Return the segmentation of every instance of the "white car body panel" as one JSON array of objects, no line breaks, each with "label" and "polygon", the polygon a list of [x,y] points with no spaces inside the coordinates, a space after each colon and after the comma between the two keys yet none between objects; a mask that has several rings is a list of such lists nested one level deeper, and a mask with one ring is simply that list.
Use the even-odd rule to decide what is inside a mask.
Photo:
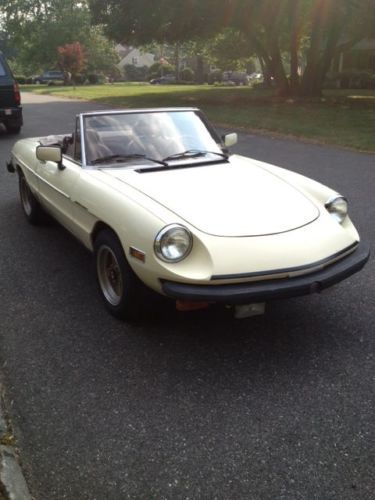
[{"label": "white car body panel", "polygon": [[[67,157],[63,158],[63,170],[58,169],[55,162],[39,162],[34,155],[40,138],[19,140],[13,148],[13,165],[22,170],[32,191],[44,208],[91,250],[93,246],[92,236],[98,224],[104,224],[114,231],[121,242],[130,265],[141,280],[152,289],[162,293],[161,279],[182,283],[207,284],[215,285],[284,278],[311,272],[322,267],[327,257],[333,261],[353,251],[360,237],[348,216],[342,224],[337,223],[324,207],[324,203],[337,192],[305,177],[272,165],[235,155],[228,158],[230,162],[140,173],[133,168],[83,167]],[[177,263],[167,263],[157,257],[154,250],[154,240],[159,231],[168,224],[183,224],[193,234],[193,249],[185,259]],[[145,253],[145,262],[132,258],[129,253],[130,246]],[[143,169],[141,161],[136,169]]]},{"label": "white car body panel", "polygon": [[[292,230],[310,223],[320,215],[316,206],[296,189],[277,177],[271,175],[248,159],[240,156],[232,156],[228,164],[220,164],[140,174],[133,170],[107,169],[108,173],[117,179],[130,185],[169,209],[182,219],[201,231],[215,236],[233,237],[254,236],[279,233]],[[261,209],[263,217],[258,217]]]},{"label": "white car body panel", "polygon": [[45,205],[48,211],[63,225],[75,235],[80,237],[80,233],[79,229],[80,223],[80,215],[79,211],[74,203],[77,183],[83,169],[73,162],[66,160],[67,167],[63,172],[56,168],[56,163],[49,161],[41,162],[37,165],[36,172],[39,178],[39,188],[38,192],[40,201]]},{"label": "white car body panel", "polygon": [[[215,280],[215,284],[250,281],[256,278],[232,276],[309,265],[350,246],[355,241],[359,239],[358,234],[348,218],[344,226],[338,225],[327,212],[318,217],[319,211],[312,200],[306,200],[295,187],[290,188],[286,183],[275,176],[271,165],[261,164],[262,168],[252,161],[235,155],[231,160],[231,165],[198,167],[165,172],[138,173],[130,169],[84,169],[71,161],[64,159],[65,170],[59,171],[53,162],[37,163],[36,171],[39,184],[38,196],[44,207],[86,246],[92,250],[91,234],[97,222],[102,221],[116,232],[125,248],[132,246],[145,252],[147,265],[133,259],[128,260],[136,273],[149,287],[160,292],[160,278],[202,284],[209,282],[212,276],[231,276],[229,279]],[[160,261],[154,254],[153,241],[147,235],[157,233],[162,227],[172,223],[181,223],[193,231],[194,237],[194,251],[182,262],[171,264]],[[257,235],[262,226],[255,220],[239,218],[240,222],[236,224],[235,214],[256,212],[256,202],[262,206],[265,178],[264,165],[269,169],[272,189],[270,199],[276,198],[276,203],[281,204],[277,189],[289,195],[287,207],[280,207],[278,214],[273,209],[266,213],[264,231],[272,234]],[[214,217],[213,210],[204,210],[204,202],[207,197],[202,189],[196,191],[197,175],[209,178],[215,170],[215,182],[221,173],[221,184],[214,184],[221,196],[215,196],[215,209],[221,215],[220,205],[230,206],[230,216]],[[230,172],[241,172],[242,185],[250,183],[251,174],[255,170],[256,190],[248,192],[254,199],[238,199],[230,188],[224,204],[221,199],[230,180]],[[15,154],[23,158],[31,143],[28,139],[24,145],[20,140]],[[186,220],[189,207],[190,186],[194,193],[191,205],[193,223]],[[292,225],[286,225],[282,217],[291,214]],[[302,205],[293,219],[293,203]],[[276,272],[263,279],[271,279],[280,274]],[[161,203],[155,200],[158,195],[160,189]],[[169,185],[165,180],[165,176],[173,180]],[[275,167],[278,175],[282,174],[281,169]],[[297,213],[305,210],[301,219]],[[208,230],[210,222],[215,229]],[[299,176],[300,180],[307,182],[306,178]],[[182,181],[177,182],[182,173]],[[247,192],[247,184],[242,195]],[[168,202],[173,209],[167,208]]]}]

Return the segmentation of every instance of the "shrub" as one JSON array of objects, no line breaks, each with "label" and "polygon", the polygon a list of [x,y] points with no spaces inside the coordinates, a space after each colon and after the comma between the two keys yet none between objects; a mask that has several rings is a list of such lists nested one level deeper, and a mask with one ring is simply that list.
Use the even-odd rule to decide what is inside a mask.
[{"label": "shrub", "polygon": [[180,74],[180,78],[182,81],[186,81],[191,82],[194,80],[194,72],[191,68],[187,67],[183,69]]},{"label": "shrub", "polygon": [[86,79],[85,75],[80,74],[76,74],[73,78],[72,76],[72,81],[76,84],[81,85],[79,84],[84,84]]},{"label": "shrub", "polygon": [[371,71],[365,70],[351,69],[347,69],[347,70],[329,75],[326,80],[324,86],[326,88],[356,89],[361,89],[374,88],[374,79],[375,73]]},{"label": "shrub", "polygon": [[91,73],[87,75],[87,79],[90,84],[98,84],[99,82],[100,76],[97,74],[95,73]]},{"label": "shrub", "polygon": [[367,70],[368,71],[361,71],[360,74],[360,80],[361,88],[364,89],[369,89],[374,88],[375,80],[375,73],[371,71]]},{"label": "shrub", "polygon": [[23,84],[27,83],[27,78],[25,76],[19,75],[17,76],[15,76],[15,80],[16,80],[18,84]]},{"label": "shrub", "polygon": [[157,78],[163,75],[172,74],[174,74],[175,70],[175,67],[171,65],[167,64],[154,63],[149,69],[147,78],[150,80],[150,79]]},{"label": "shrub", "polygon": [[144,81],[147,79],[148,75],[148,70],[147,66],[139,67],[138,67],[134,65],[128,64],[124,66],[124,70],[125,78],[128,81]]},{"label": "shrub", "polygon": [[370,89],[375,89],[375,73],[373,73],[370,78],[369,80],[368,87]]},{"label": "shrub", "polygon": [[223,76],[223,74],[221,70],[217,70],[213,71],[208,74],[208,83],[211,84],[218,83],[222,82]]},{"label": "shrub", "polygon": [[259,90],[268,89],[272,88],[273,84],[272,85],[272,81],[270,85],[270,83],[263,81],[265,82],[256,82],[252,84],[252,89]]},{"label": "shrub", "polygon": [[181,81],[176,81],[176,82],[172,84],[175,85],[196,85],[196,82],[195,81],[191,81],[185,80],[184,81],[180,80]]}]

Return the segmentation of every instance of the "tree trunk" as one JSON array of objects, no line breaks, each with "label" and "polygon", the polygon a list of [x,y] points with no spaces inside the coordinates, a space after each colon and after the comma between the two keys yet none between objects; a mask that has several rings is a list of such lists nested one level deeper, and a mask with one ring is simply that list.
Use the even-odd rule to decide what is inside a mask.
[{"label": "tree trunk", "polygon": [[270,88],[272,87],[272,79],[274,75],[274,70],[273,63],[266,49],[259,40],[253,34],[249,33],[247,35],[252,49],[256,53],[261,65],[264,81],[266,86]]},{"label": "tree trunk", "polygon": [[319,66],[320,52],[322,48],[323,38],[323,25],[324,5],[327,0],[316,0],[315,5],[315,11],[311,29],[311,38],[310,47],[307,56],[307,64],[302,79],[300,91],[300,95],[304,97],[321,97],[321,85],[319,81]]},{"label": "tree trunk", "polygon": [[259,55],[257,55],[261,68],[263,79],[264,85],[268,87],[269,88],[271,88],[272,84],[271,76],[267,67],[267,65],[263,58]]},{"label": "tree trunk", "polygon": [[290,20],[291,33],[290,44],[290,86],[291,92],[294,96],[298,92],[299,86],[298,61],[298,54],[300,34],[299,12],[300,4],[299,0],[290,0],[289,6]]},{"label": "tree trunk", "polygon": [[176,81],[179,81],[180,79],[180,48],[179,43],[176,42],[175,45],[174,49],[175,69],[175,75]]},{"label": "tree trunk", "polygon": [[198,54],[197,56],[196,54],[196,83],[200,84],[204,83],[204,65],[203,56]]},{"label": "tree trunk", "polygon": [[290,95],[290,88],[289,84],[282,61],[281,53],[279,45],[277,33],[270,33],[269,35],[270,57],[272,62],[273,72],[274,77],[278,95],[284,97]]},{"label": "tree trunk", "polygon": [[335,50],[341,35],[342,29],[341,24],[337,23],[331,30],[327,40],[326,46],[321,58],[320,63],[320,73],[318,76],[321,85],[323,85],[325,78],[330,67],[335,54]]},{"label": "tree trunk", "polygon": [[[337,1],[317,0],[316,11],[312,26],[311,40],[311,44],[308,56],[308,60],[301,86],[300,95],[304,97],[321,97],[323,83],[330,66],[332,60],[336,52],[336,48],[342,32],[345,22],[344,15],[340,14],[340,10]],[[326,35],[325,45],[323,42],[325,33]]]}]

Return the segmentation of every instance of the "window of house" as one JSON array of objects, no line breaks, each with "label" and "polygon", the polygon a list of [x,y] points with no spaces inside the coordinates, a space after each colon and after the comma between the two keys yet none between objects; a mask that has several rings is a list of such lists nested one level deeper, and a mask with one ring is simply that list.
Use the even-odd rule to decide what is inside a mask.
[{"label": "window of house", "polygon": [[133,65],[137,65],[138,63],[138,58],[137,57],[133,57],[132,59],[132,63]]}]

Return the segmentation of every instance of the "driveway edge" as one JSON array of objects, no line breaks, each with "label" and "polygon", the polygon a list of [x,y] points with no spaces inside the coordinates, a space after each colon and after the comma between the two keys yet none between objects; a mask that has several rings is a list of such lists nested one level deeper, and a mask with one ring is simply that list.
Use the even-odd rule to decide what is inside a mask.
[{"label": "driveway edge", "polygon": [[26,481],[19,463],[18,454],[14,442],[13,434],[4,403],[3,392],[3,387],[1,387],[0,404],[0,499],[9,500],[32,500]]}]

